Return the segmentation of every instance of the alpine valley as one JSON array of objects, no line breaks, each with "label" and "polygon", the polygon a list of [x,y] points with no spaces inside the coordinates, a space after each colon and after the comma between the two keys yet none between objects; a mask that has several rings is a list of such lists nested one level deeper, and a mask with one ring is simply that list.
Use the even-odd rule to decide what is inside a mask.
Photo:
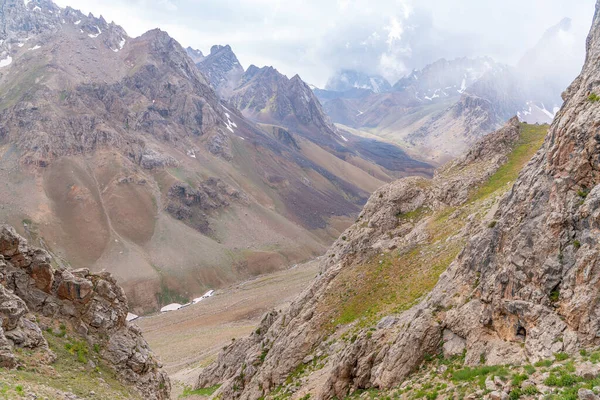
[{"label": "alpine valley", "polygon": [[[486,56],[440,59],[413,70],[393,83],[371,68],[340,68],[320,90],[296,75],[289,78],[274,66],[244,66],[229,44],[215,44],[206,52],[182,45],[162,29],[154,29],[133,38],[115,22],[46,0],[0,0],[0,399],[219,399],[223,400],[310,399],[600,399],[600,133],[600,0],[586,44],[585,63],[581,72],[572,44],[563,40],[575,26],[567,17],[551,28],[512,66]],[[161,6],[177,8],[176,2],[161,1]],[[135,2],[136,6],[152,7],[152,2]]]}]

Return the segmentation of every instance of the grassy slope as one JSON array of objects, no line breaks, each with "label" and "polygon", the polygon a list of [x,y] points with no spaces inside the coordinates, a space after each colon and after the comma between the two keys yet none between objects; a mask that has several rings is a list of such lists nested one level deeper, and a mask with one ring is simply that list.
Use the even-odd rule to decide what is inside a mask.
[{"label": "grassy slope", "polygon": [[101,348],[88,346],[85,340],[66,330],[62,327],[44,333],[51,349],[58,357],[52,365],[44,365],[39,362],[39,354],[25,349],[14,349],[22,365],[16,370],[0,369],[0,399],[12,399],[31,398],[34,393],[38,398],[59,399],[67,398],[64,396],[70,393],[82,398],[113,399],[141,399],[132,389],[123,385],[117,381],[113,372],[100,360],[98,352]]},{"label": "grassy slope", "polygon": [[472,214],[477,214],[480,219],[490,208],[490,201],[508,191],[521,169],[541,146],[547,131],[547,126],[525,125],[524,123],[520,140],[508,157],[508,161],[483,185],[474,190],[469,200],[461,208],[448,207],[434,213],[426,209],[399,216],[399,223],[411,222],[415,224],[425,223],[430,240],[411,249],[400,249],[377,257],[364,265],[344,271],[334,284],[335,288],[330,291],[330,297],[326,303],[328,308],[324,310],[324,321],[335,321],[327,324],[330,329],[340,324],[345,324],[361,319],[359,326],[367,326],[375,322],[383,315],[400,312],[409,308],[434,287],[440,275],[455,258],[464,246],[464,241],[446,241],[467,224],[467,217]]}]

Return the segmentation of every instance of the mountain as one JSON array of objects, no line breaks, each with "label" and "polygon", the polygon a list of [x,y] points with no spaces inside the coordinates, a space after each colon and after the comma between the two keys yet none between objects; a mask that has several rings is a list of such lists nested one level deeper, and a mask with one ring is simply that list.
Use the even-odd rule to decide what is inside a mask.
[{"label": "mountain", "polygon": [[269,124],[282,124],[288,128],[301,133],[318,142],[341,139],[336,129],[322,110],[318,101],[309,86],[297,75],[289,79],[272,67],[265,67],[261,68],[251,65],[242,77],[240,84],[235,90],[231,100],[242,113],[250,118]]},{"label": "mountain", "polygon": [[[416,160],[398,147],[372,138],[366,138],[347,132],[340,133],[324,112],[311,87],[297,75],[290,79],[272,67],[258,67],[251,65],[239,78],[239,64],[230,47],[221,48],[217,46],[214,57],[230,61],[209,62],[214,67],[209,76],[221,76],[223,85],[234,90],[220,93],[222,98],[241,111],[245,117],[260,124],[261,128],[279,140],[291,143],[306,157],[326,167],[332,163],[340,166],[348,163],[384,181],[408,174],[427,174],[430,167],[425,163]],[[322,156],[315,155],[324,151],[332,155],[336,158],[324,160]],[[201,71],[212,56],[208,56],[199,66]],[[232,66],[236,66],[236,73],[232,74]]]},{"label": "mountain", "polygon": [[523,119],[532,120],[532,114],[539,109],[544,114],[553,117],[562,104],[561,92],[579,72],[579,64],[572,60],[582,60],[583,46],[579,46],[574,42],[574,38],[572,22],[569,18],[565,18],[556,25],[548,29],[538,43],[525,54],[517,64],[517,69],[524,86],[529,93],[530,107],[525,107],[521,113]]},{"label": "mountain", "polygon": [[[486,76],[499,72],[505,67],[488,58],[479,58],[475,59],[461,58],[449,61],[443,59],[412,73],[395,84],[393,90],[385,93],[362,94],[354,92],[315,92],[324,103],[324,109],[342,129],[356,129],[368,135],[374,135],[389,141],[399,143],[413,152],[427,157],[431,162],[442,163],[460,154],[483,134],[497,128],[505,120],[496,114],[496,105],[481,98],[469,98],[468,91],[475,83]],[[444,127],[450,123],[450,130]]]},{"label": "mountain", "polygon": [[200,50],[194,49],[188,46],[186,49],[186,52],[193,62],[197,64],[205,58],[204,54]]},{"label": "mountain", "polygon": [[415,70],[409,75],[399,80],[393,87],[395,91],[403,91],[413,92],[417,99],[423,99],[431,101],[435,99],[456,96],[456,93],[461,94],[470,86],[487,73],[495,68],[496,64],[492,59],[483,57],[474,59],[466,58],[462,58],[451,60],[441,59],[427,66],[421,70]]},{"label": "mountain", "polygon": [[386,398],[405,394],[409,397],[514,398],[534,396],[596,398],[589,388],[600,371],[589,353],[599,346],[595,305],[600,295],[597,284],[598,243],[597,206],[600,198],[599,149],[595,126],[599,114],[600,4],[599,0],[587,44],[587,57],[582,72],[563,94],[564,104],[546,133],[547,126],[521,124],[515,117],[502,129],[487,136],[461,158],[437,171],[433,179],[407,178],[388,185],[373,193],[355,225],[346,231],[321,262],[321,274],[287,309],[266,314],[259,328],[250,336],[226,347],[216,362],[201,373],[197,387],[221,382],[220,395],[229,398],[255,398],[269,395],[326,398],[356,396],[367,390],[369,396]]},{"label": "mountain", "polygon": [[375,93],[385,92],[391,89],[390,83],[383,77],[379,75],[370,75],[356,71],[350,70],[342,70],[330,78],[327,83],[325,89],[329,91],[344,92],[354,89],[362,89],[369,90]]},{"label": "mountain", "polygon": [[332,92],[319,90],[315,92],[324,105],[325,110],[335,123],[357,130],[364,135],[371,135],[400,144],[413,153],[424,155],[431,162],[440,164],[461,154],[480,137],[496,129],[514,115],[529,123],[551,123],[561,103],[561,91],[577,73],[577,64],[572,61],[583,58],[573,40],[575,36],[569,19],[565,19],[548,30],[536,45],[526,53],[515,67],[499,64],[489,58],[440,60],[399,80],[390,92],[374,94],[351,92]]},{"label": "mountain", "polygon": [[[172,302],[184,303],[207,290],[318,256],[353,220],[370,193],[393,177],[383,168],[354,156],[345,161],[311,142],[302,142],[283,131],[266,130],[249,120],[228,103],[224,103],[184,49],[164,31],[152,30],[137,38],[130,38],[120,26],[70,8],[60,8],[48,0],[0,0],[0,165],[0,176],[6,187],[0,196],[0,220],[10,223],[33,243],[49,251],[61,266],[111,272],[123,287],[135,313],[149,312]],[[430,166],[405,157],[403,174],[430,174]],[[223,52],[224,48],[217,48],[204,61]]]},{"label": "mountain", "polygon": [[221,98],[228,98],[237,86],[244,71],[236,56],[229,45],[222,46],[216,45],[211,48],[210,53],[197,63],[198,68],[208,79],[213,89],[218,93]]}]

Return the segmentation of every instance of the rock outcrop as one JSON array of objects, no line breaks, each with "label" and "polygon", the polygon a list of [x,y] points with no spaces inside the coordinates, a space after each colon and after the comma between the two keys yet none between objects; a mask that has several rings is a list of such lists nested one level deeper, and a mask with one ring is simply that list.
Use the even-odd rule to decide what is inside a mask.
[{"label": "rock outcrop", "polygon": [[[600,93],[600,5],[598,1],[591,32],[588,38],[586,63],[580,75],[564,93],[565,103],[551,127],[542,147],[522,170],[517,180],[499,201],[480,199],[480,193],[465,197],[465,192],[497,170],[506,154],[504,149],[515,146],[514,121],[454,164],[443,170],[430,182],[407,179],[391,184],[374,193],[355,225],[336,242],[323,261],[322,272],[312,285],[281,314],[268,314],[257,333],[228,347],[214,364],[199,377],[198,386],[224,382],[221,392],[228,398],[256,399],[279,387],[303,364],[307,356],[328,355],[313,382],[312,393],[318,398],[344,397],[352,390],[375,388],[384,389],[399,386],[430,354],[463,353],[466,365],[521,364],[600,345],[600,319],[597,314],[599,270],[600,140],[598,125],[600,108],[592,95]],[[367,328],[347,326],[327,313],[329,302],[350,297],[357,286],[335,284],[339,277],[360,265],[372,265],[372,269],[385,268],[386,253],[393,249],[390,258],[421,257],[454,242],[462,248],[430,291],[405,311],[393,312]],[[432,235],[431,224],[439,230],[448,229],[465,211],[470,213],[461,229],[449,235]],[[415,213],[446,205],[449,213],[418,219]],[[363,268],[357,278],[367,284],[370,271]],[[415,224],[395,221],[394,217],[422,221]],[[352,339],[339,344],[343,332],[350,332]],[[434,247],[417,247],[428,240]],[[378,263],[368,264],[375,254]],[[463,175],[453,180],[453,171]],[[409,288],[399,288],[398,297]],[[436,265],[422,265],[426,270]],[[420,273],[416,266],[410,273]]]},{"label": "rock outcrop", "polygon": [[114,371],[117,377],[122,383],[133,387],[147,399],[169,399],[170,385],[167,375],[161,371],[159,362],[153,355],[139,329],[126,321],[128,310],[127,300],[123,291],[109,273],[92,274],[88,269],[71,270],[54,268],[51,256],[44,250],[29,247],[26,240],[17,234],[11,226],[0,226],[0,317],[2,321],[0,332],[0,365],[7,368],[14,368],[18,366],[14,348],[25,348],[38,352],[44,363],[52,363],[56,357],[42,334],[38,319],[42,318],[68,326],[98,350],[100,356]]}]

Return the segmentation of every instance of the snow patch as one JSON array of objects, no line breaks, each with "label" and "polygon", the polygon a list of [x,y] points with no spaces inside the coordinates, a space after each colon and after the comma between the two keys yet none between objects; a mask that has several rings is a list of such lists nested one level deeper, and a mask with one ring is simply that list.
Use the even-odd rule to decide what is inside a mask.
[{"label": "snow patch", "polygon": [[130,322],[135,320],[139,318],[139,316],[135,314],[131,313],[128,312],[126,319],[127,322]]},{"label": "snow patch", "polygon": [[24,4],[26,8],[28,5],[32,0],[24,0]]},{"label": "snow patch", "polygon": [[41,8],[39,6],[35,6],[33,9],[34,13],[36,11],[41,11]]},{"label": "snow patch", "polygon": [[237,128],[237,125],[233,122],[231,120],[229,113],[225,113],[225,114],[227,118],[226,126],[228,130],[232,133],[234,133],[234,127]]},{"label": "snow patch", "polygon": [[81,22],[81,20],[79,20],[74,23],[75,25],[79,25]]},{"label": "snow patch", "polygon": [[348,139],[344,137],[344,136],[340,134],[340,137],[346,142],[348,142]]},{"label": "snow patch", "polygon": [[196,158],[196,156],[194,150],[188,150],[187,153],[188,156],[192,158]]},{"label": "snow patch", "polygon": [[466,78],[463,78],[461,85],[461,87],[458,91],[458,93],[463,94],[466,89],[467,85],[466,84]]},{"label": "snow patch", "polygon": [[37,45],[29,49],[31,51],[36,50],[41,48],[41,46]]},{"label": "snow patch", "polygon": [[161,308],[160,312],[162,313],[166,312],[179,310],[179,309],[183,307],[184,306],[178,303],[172,303]]},{"label": "snow patch", "polygon": [[7,58],[3,59],[0,60],[0,68],[2,68],[8,66],[12,63],[12,58],[11,56],[7,56]]},{"label": "snow patch", "polygon": [[214,290],[210,290],[207,292],[202,296],[198,298],[193,299],[192,304],[196,304],[201,301],[214,295]]},{"label": "snow patch", "polygon": [[91,38],[97,38],[102,32],[98,26],[95,26],[96,30],[97,28],[98,33],[96,34],[89,34],[87,35]]}]

